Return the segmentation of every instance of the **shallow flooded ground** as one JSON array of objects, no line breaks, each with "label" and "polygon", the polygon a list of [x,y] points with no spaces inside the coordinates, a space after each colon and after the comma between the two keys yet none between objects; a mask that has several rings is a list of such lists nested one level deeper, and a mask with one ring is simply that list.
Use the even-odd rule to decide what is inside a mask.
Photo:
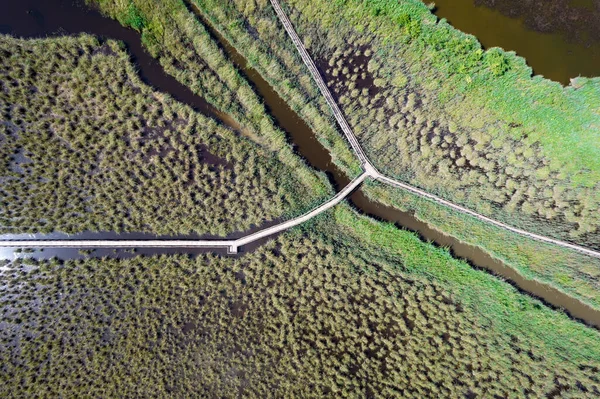
[{"label": "shallow flooded ground", "polygon": [[569,84],[571,78],[579,76],[594,77],[600,75],[600,2],[592,0],[541,0],[535,1],[507,0],[500,1],[490,0],[435,0],[435,14],[440,18],[446,18],[451,25],[464,32],[475,35],[485,48],[501,47],[508,51],[514,51],[519,55],[526,58],[528,65],[532,67],[535,75],[541,75],[564,84]]},{"label": "shallow flooded ground", "polygon": [[[22,2],[14,2],[0,18],[0,25],[5,33],[26,37],[43,37],[51,35],[72,34],[84,32],[123,41],[127,46],[139,68],[140,74],[147,83],[200,111],[227,123],[227,118],[170,76],[165,74],[160,65],[142,49],[138,33],[122,27],[116,22],[84,7],[79,3],[63,0],[30,0]],[[477,247],[464,244],[431,228],[410,214],[371,201],[360,191],[356,191],[349,200],[357,210],[378,219],[395,223],[399,227],[418,232],[423,238],[441,246],[449,247],[456,256],[465,259],[475,266],[489,271],[506,279],[522,291],[538,297],[551,306],[564,309],[574,317],[582,320],[589,324],[600,328],[600,312],[544,284],[524,279],[512,269],[492,258]],[[317,139],[314,133],[274,90],[214,28],[210,27],[196,9],[191,9],[209,30],[225,52],[258,92],[278,126],[288,133],[289,139],[299,154],[312,166],[327,173],[338,190],[344,187],[350,180],[331,162],[331,156]],[[131,257],[141,254],[185,253],[190,255],[208,251],[203,249],[179,248],[146,248],[135,250],[95,250],[91,256]],[[15,254],[14,249],[6,248],[0,254],[0,259],[12,259],[16,256],[30,256],[38,258],[80,258],[89,255],[80,253],[77,249],[53,249],[37,250],[31,254]],[[85,233],[68,238],[79,239],[115,239],[126,238],[133,239],[158,238],[154,235],[139,233],[118,234],[111,232]],[[242,253],[251,251],[272,237],[245,246]],[[30,235],[0,236],[5,239],[32,238]],[[57,233],[33,238],[67,238]],[[200,238],[196,236],[180,236],[171,238]],[[279,221],[275,221],[260,227],[261,229]],[[237,238],[245,232],[228,238]]]},{"label": "shallow flooded ground", "polygon": [[234,64],[259,95],[269,113],[274,119],[278,127],[287,133],[288,139],[297,152],[314,168],[327,173],[333,179],[338,190],[344,187],[350,180],[333,164],[330,153],[319,142],[313,131],[301,117],[295,112],[290,107],[258,72],[250,66],[244,57],[215,29],[208,22],[194,5],[188,1],[184,1],[188,8],[205,27]]}]

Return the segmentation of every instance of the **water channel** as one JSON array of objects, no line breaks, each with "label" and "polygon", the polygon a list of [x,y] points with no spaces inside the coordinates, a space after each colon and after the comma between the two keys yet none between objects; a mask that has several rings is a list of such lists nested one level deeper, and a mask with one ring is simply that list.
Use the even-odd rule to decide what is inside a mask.
[{"label": "water channel", "polygon": [[[168,93],[174,98],[190,105],[199,111],[214,117],[227,125],[230,119],[196,96],[187,88],[165,73],[157,62],[143,51],[138,33],[120,26],[117,22],[69,0],[24,0],[11,2],[0,19],[0,27],[4,33],[25,37],[41,37],[85,32],[104,37],[121,40],[126,44],[139,69],[142,80],[154,87]],[[465,259],[474,266],[491,272],[507,280],[521,291],[539,298],[552,307],[564,309],[573,317],[600,329],[600,312],[569,296],[545,284],[525,279],[514,270],[488,255],[477,247],[465,244],[432,228],[417,219],[411,214],[371,201],[359,190],[352,194],[350,201],[354,207],[363,213],[381,220],[392,222],[402,228],[418,232],[423,238],[441,246],[449,247],[455,256]],[[276,92],[217,31],[208,24],[195,8],[189,8],[206,27],[240,71],[248,80],[261,97],[278,126],[287,133],[297,152],[314,168],[327,172],[338,190],[346,185],[350,180],[332,163],[330,154],[317,139],[313,131],[287,104]],[[176,249],[144,248],[133,252],[125,250],[95,250],[94,256],[130,257],[138,254],[175,253],[195,254],[207,250],[184,248]],[[107,232],[103,233],[87,233],[68,237],[73,239],[98,238],[118,239],[123,238],[157,238],[150,234],[137,233],[119,234]],[[80,258],[84,256],[75,250],[55,248],[35,252],[39,257]],[[243,250],[247,252],[261,245],[266,239],[255,242]],[[10,239],[31,238],[31,234],[20,237],[12,235]],[[44,235],[32,238],[61,238],[56,236]],[[182,236],[181,238],[199,238]]]},{"label": "water channel", "polygon": [[435,13],[438,17],[447,19],[449,23],[461,31],[475,35],[485,48],[500,47],[508,51],[515,51],[518,55],[526,58],[528,65],[533,68],[534,74],[541,75],[565,85],[569,84],[571,78],[579,76],[594,77],[600,75],[600,0],[534,0],[530,1],[516,0],[435,0]]}]

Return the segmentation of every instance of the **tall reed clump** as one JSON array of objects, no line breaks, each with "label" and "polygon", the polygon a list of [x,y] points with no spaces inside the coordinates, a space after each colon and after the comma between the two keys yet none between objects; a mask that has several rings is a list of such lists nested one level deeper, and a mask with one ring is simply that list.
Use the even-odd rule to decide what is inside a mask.
[{"label": "tall reed clump", "polygon": [[[474,37],[457,31],[444,21],[438,21],[421,2],[412,0],[361,2],[351,0],[343,2],[307,2],[303,0],[284,1],[292,21],[325,73],[328,83],[337,94],[342,108],[374,163],[384,172],[495,218],[529,230],[599,248],[600,207],[600,152],[596,126],[600,121],[594,107],[600,100],[600,84],[594,79],[577,79],[567,88],[539,77],[531,78],[531,70],[521,58],[496,48],[484,51]],[[361,65],[352,64],[360,58]]]},{"label": "tall reed clump", "polygon": [[[149,2],[142,0],[117,1],[113,0],[88,0],[89,3],[99,8],[102,12],[139,31],[146,49],[161,63],[165,71],[222,111],[228,114],[239,124],[243,126],[246,133],[265,148],[271,151],[282,162],[300,171],[304,166],[302,160],[295,156],[283,132],[274,122],[257,94],[198,18],[194,14],[189,1],[173,0],[163,0],[159,2]],[[344,155],[338,157],[340,165],[344,166],[349,174],[358,172],[359,166],[346,147]],[[146,22],[139,27],[128,23],[132,8]],[[341,151],[344,144],[329,126],[329,140],[334,141]],[[307,183],[316,187],[321,184],[307,175],[301,175]],[[319,113],[311,106],[301,111],[315,115]],[[318,122],[323,126],[328,123],[321,118]],[[302,110],[297,104],[292,107],[297,111]]]},{"label": "tall reed clump", "polygon": [[[33,391],[40,396],[191,396],[264,398],[269,397],[457,397],[470,396],[493,397],[550,396],[557,392],[566,397],[591,398],[600,395],[599,370],[600,334],[516,291],[510,285],[450,257],[447,252],[420,241],[413,234],[357,215],[348,207],[340,207],[312,222],[312,228],[289,232],[240,259],[204,255],[194,259],[183,255],[71,261],[16,262],[0,271],[6,286],[1,305],[0,356],[3,365],[0,394],[19,396]],[[460,277],[469,279],[469,289],[465,289]]]}]

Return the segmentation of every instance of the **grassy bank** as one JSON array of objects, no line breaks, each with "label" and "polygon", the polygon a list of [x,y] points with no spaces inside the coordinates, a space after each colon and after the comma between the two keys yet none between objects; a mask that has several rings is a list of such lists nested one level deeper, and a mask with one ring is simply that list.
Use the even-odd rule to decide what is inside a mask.
[{"label": "grassy bank", "polygon": [[561,248],[554,245],[541,243],[487,224],[471,217],[423,199],[405,191],[377,183],[369,183],[362,188],[368,196],[386,205],[411,213],[434,229],[468,244],[478,247],[517,271],[527,279],[540,281],[549,284],[597,309],[600,309],[600,260],[574,251]]},{"label": "grassy bank", "polygon": [[223,397],[451,397],[458,396],[541,397],[557,392],[566,397],[596,397],[600,392],[597,376],[600,354],[600,334],[553,311],[495,278],[454,259],[447,252],[422,242],[410,233],[359,216],[343,205],[314,221],[307,229],[292,231],[239,260],[204,255],[194,260],[184,256],[142,257],[125,260],[93,259],[66,262],[14,263],[0,273],[7,288],[2,298],[2,327],[0,331],[1,393],[12,396],[105,396],[182,397],[192,395]]},{"label": "grassy bank", "polygon": [[[438,23],[426,7],[416,0],[363,2],[359,1],[310,2],[300,1],[284,2],[294,24],[319,65],[370,156],[383,171],[496,218],[526,229],[596,247],[600,244],[598,237],[600,190],[597,183],[600,172],[597,126],[600,122],[593,106],[600,100],[600,86],[595,79],[576,79],[568,89],[544,79],[530,77],[531,71],[520,58],[494,48],[484,53],[474,38],[456,31],[443,21]],[[306,103],[315,102],[314,89],[309,88],[308,75],[268,2],[227,2],[218,4],[210,0],[197,0],[197,4],[208,17],[281,93],[290,85],[288,77],[293,75]]]},{"label": "grassy bank", "polygon": [[318,176],[293,157],[286,164],[273,157],[271,151],[255,144],[229,129],[152,89],[140,81],[126,53],[116,41],[101,43],[91,36],[26,41],[0,36],[2,89],[0,95],[2,118],[0,125],[1,232],[5,233],[44,232],[58,231],[73,233],[87,230],[152,232],[158,234],[191,233],[221,235],[248,229],[265,221],[299,214],[332,194],[323,177]]},{"label": "grassy bank", "polygon": [[[600,241],[595,231],[599,190],[594,175],[597,146],[594,105],[599,97],[596,79],[578,79],[571,87],[562,89],[558,84],[529,76],[530,72],[515,55],[495,51],[481,52],[475,39],[455,31],[443,22],[435,23],[426,8],[417,2],[344,2],[309,3],[294,0],[288,12],[338,100],[372,158],[383,171],[483,213],[528,230],[597,247]],[[445,233],[482,248],[529,278],[550,283],[594,306],[598,306],[598,264],[594,259],[526,240],[486,226],[395,190],[368,190],[372,197],[405,210],[416,210],[419,218]],[[306,103],[318,102],[307,71],[268,2],[215,2],[211,0],[196,0],[198,6],[206,16],[278,91],[285,93],[287,87],[296,87]],[[510,106],[524,109],[499,113],[498,108],[507,101],[496,93],[502,86],[514,97]],[[557,139],[564,148],[558,154],[548,142]],[[525,120],[515,118],[530,110],[531,115]],[[440,42],[436,45],[429,44],[437,35]]]}]

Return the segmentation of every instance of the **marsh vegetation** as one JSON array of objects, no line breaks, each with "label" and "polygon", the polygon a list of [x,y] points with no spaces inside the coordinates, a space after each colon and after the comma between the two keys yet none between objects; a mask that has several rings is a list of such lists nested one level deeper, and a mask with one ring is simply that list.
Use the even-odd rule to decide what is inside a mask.
[{"label": "marsh vegetation", "polygon": [[[598,183],[597,146],[589,121],[594,120],[593,107],[600,98],[598,85],[581,77],[574,85],[582,90],[564,89],[553,82],[528,78],[530,70],[521,59],[495,48],[483,52],[475,38],[462,34],[424,12],[411,1],[404,1],[395,6],[382,1],[366,6],[348,2],[344,7],[333,3],[318,6],[300,1],[291,1],[291,17],[316,55],[321,55],[332,87],[336,88],[345,113],[375,162],[382,170],[484,213],[522,227],[593,246],[599,245],[598,237],[600,194]],[[332,30],[326,15],[341,12],[345,17]],[[360,82],[365,79],[373,82],[373,89],[363,88]],[[358,24],[356,17],[363,12],[366,19]],[[353,60],[360,56],[362,65],[354,65]],[[574,117],[589,122],[573,123]],[[449,82],[455,85],[450,92]]]},{"label": "marsh vegetation", "polygon": [[[594,131],[572,120],[574,114],[584,119],[590,117],[590,108],[600,96],[594,80],[578,79],[575,91],[538,78],[532,80],[521,58],[496,50],[484,54],[473,37],[459,34],[443,23],[433,24],[427,10],[411,1],[400,2],[400,9],[388,2],[360,3],[347,1],[322,3],[287,2],[283,4],[316,61],[328,83],[372,158],[383,171],[501,220],[528,230],[596,247],[600,241],[594,229],[598,196],[595,161]],[[371,198],[410,212],[436,229],[483,250],[516,270],[525,277],[547,283],[598,308],[600,265],[596,259],[524,239],[421,200],[399,190],[369,184],[362,189]],[[210,0],[194,1],[202,13],[273,86],[290,104],[303,99],[290,93],[303,94],[306,105],[320,102],[310,87],[311,78],[268,1],[217,2]],[[323,143],[335,155],[342,147],[324,138]],[[515,83],[535,96],[530,98],[514,88]],[[561,140],[568,140],[568,146],[557,149]],[[524,119],[526,123],[515,123],[515,118]],[[577,154],[563,160],[568,153]],[[310,115],[300,114],[309,121]],[[323,138],[322,131],[314,130]]]},{"label": "marsh vegetation", "polygon": [[[598,150],[590,124],[596,117],[592,107],[600,97],[599,86],[589,79],[575,79],[572,88],[564,89],[556,83],[529,76],[531,71],[520,58],[497,49],[484,52],[475,38],[456,31],[443,21],[439,23],[420,2],[409,0],[398,3],[383,1],[360,4],[354,1],[315,3],[288,1],[288,14],[314,57],[321,58],[320,65],[330,85],[336,92],[346,114],[377,166],[385,172],[514,225],[591,246],[598,246],[598,206],[600,202],[598,182]],[[210,0],[195,2],[246,57],[255,62],[276,88],[283,93],[285,86],[295,86],[307,104],[315,101],[308,90],[299,89],[309,77],[268,3],[264,1],[227,2],[218,6]],[[278,66],[275,70],[262,69],[269,61]],[[291,75],[299,76],[295,84],[285,79]]]},{"label": "marsh vegetation", "polygon": [[[501,280],[452,257],[447,250],[422,242],[416,235],[358,215],[342,205],[238,259],[203,254],[194,259],[181,255],[103,259],[82,252],[86,259],[63,262],[56,260],[20,260],[3,264],[0,331],[0,396],[117,396],[170,397],[199,396],[232,397],[303,396],[308,397],[441,397],[445,396],[490,397],[597,397],[600,393],[600,334],[523,294]],[[88,36],[26,42],[2,36],[3,87],[2,152],[2,221],[18,229],[121,229],[222,234],[247,227],[253,221],[302,210],[328,191],[328,186],[295,156],[255,95],[182,2],[166,1],[154,8],[142,1],[100,2],[104,10],[141,33],[145,44],[169,71],[221,108],[230,110],[258,145],[142,84],[120,45]],[[238,46],[251,35],[256,46],[239,47],[246,54],[268,48],[274,58],[248,57],[286,99],[297,93],[296,106],[309,99],[312,108],[298,107],[301,115],[322,131],[325,144],[339,155],[337,161],[352,171],[352,162],[343,162],[347,149],[326,117],[317,123],[323,104],[303,70],[292,48],[269,35],[282,33],[269,11],[267,1],[218,4],[210,15]],[[330,63],[327,46],[314,39],[310,48],[321,48],[325,70],[339,96],[386,109],[388,90],[400,96],[412,83],[410,74],[394,75],[392,90],[371,63],[381,55],[356,35],[351,49],[346,48]],[[234,25],[227,19],[238,12],[249,17]],[[493,61],[490,72],[504,70],[504,63]],[[407,20],[411,30],[420,31],[414,20]],[[286,70],[288,63],[299,71],[297,76]],[[204,11],[210,2],[197,2]]]},{"label": "marsh vegetation", "polygon": [[[275,152],[283,162],[294,162],[301,163],[291,150],[284,132],[276,126],[261,100],[247,80],[243,77],[205,27],[192,12],[192,2],[177,0],[167,0],[159,2],[147,2],[143,0],[120,1],[107,1],[89,0],[88,3],[94,6],[107,15],[140,32],[146,49],[159,61],[165,71],[237,121],[254,140]],[[324,138],[338,147],[333,160],[350,174],[358,172],[358,166],[355,159],[329,119],[322,114],[329,112],[326,103],[322,100],[317,106],[298,101],[288,102],[291,108],[303,117],[310,114],[313,118],[307,120],[310,126],[324,132]],[[286,94],[294,94],[297,100],[303,99],[303,95],[293,90],[294,85],[288,80]],[[258,62],[268,61],[246,56],[251,66],[255,67]],[[276,64],[263,64],[268,69],[280,70]],[[313,88],[311,96],[318,98],[319,94]],[[303,83],[307,86],[311,85],[310,78]],[[290,98],[284,95],[286,101]],[[277,91],[282,94],[278,86]]]},{"label": "marsh vegetation", "polygon": [[[580,300],[596,309],[600,309],[600,259],[570,250],[563,249],[551,244],[544,244],[498,228],[431,202],[400,189],[394,189],[382,184],[368,182],[362,189],[368,198],[376,198],[378,202],[410,214],[417,221],[425,224],[424,230],[433,229],[433,234],[426,233],[429,239],[435,239],[429,235],[442,235],[454,241],[467,244],[472,248],[469,252],[472,256],[466,255],[474,264],[494,270],[494,263],[501,263],[516,271],[526,279],[548,284],[567,294]],[[480,260],[488,254],[495,260],[490,263]],[[514,280],[508,276],[504,276],[510,280]],[[495,272],[502,274],[501,270]]]},{"label": "marsh vegetation", "polygon": [[4,233],[36,232],[135,231],[163,234],[191,233],[221,235],[247,229],[264,221],[296,214],[306,209],[329,192],[321,179],[300,164],[292,162],[286,165],[272,157],[272,152],[253,143],[230,129],[150,88],[139,80],[126,52],[115,41],[100,42],[91,36],[25,41],[2,36],[0,40],[2,88],[0,92],[2,119],[0,126],[1,157],[0,224]]},{"label": "marsh vegetation", "polygon": [[[596,239],[597,178],[596,149],[581,143],[594,141],[587,123],[571,123],[574,115],[580,115],[583,122],[593,116],[592,107],[599,94],[593,80],[579,79],[573,84],[577,91],[538,78],[530,79],[530,71],[521,59],[497,49],[483,52],[474,37],[459,33],[443,22],[437,24],[427,9],[415,1],[404,1],[397,5],[385,1],[372,3],[338,2],[311,4],[296,1],[290,2],[289,12],[306,45],[321,61],[322,70],[345,104],[344,110],[380,167],[390,173],[519,225],[592,244]],[[292,84],[307,104],[315,101],[312,91],[299,89],[307,85],[308,76],[268,3],[264,1],[228,2],[218,5],[210,0],[195,1],[203,11],[259,69],[280,92]],[[296,84],[286,78],[299,75]],[[278,68],[261,68],[270,62]],[[344,16],[340,21],[332,15]],[[362,64],[353,65],[358,58]]]}]

